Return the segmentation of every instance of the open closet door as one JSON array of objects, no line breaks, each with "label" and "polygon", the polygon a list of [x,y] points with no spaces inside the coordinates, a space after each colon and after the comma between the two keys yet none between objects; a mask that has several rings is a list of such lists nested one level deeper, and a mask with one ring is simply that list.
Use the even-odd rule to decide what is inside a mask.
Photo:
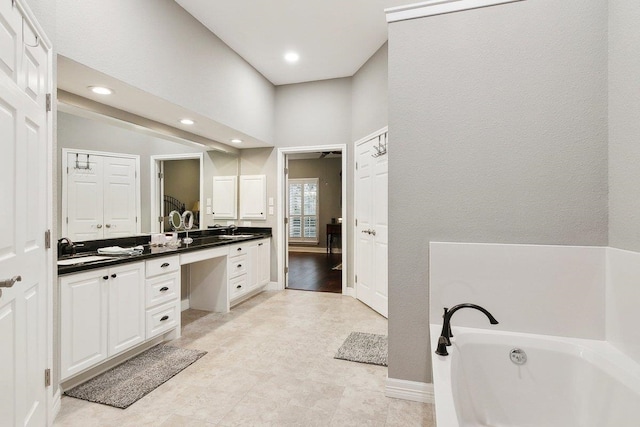
[{"label": "open closet door", "polygon": [[387,132],[356,146],[355,197],[356,230],[355,234],[356,252],[355,261],[356,297],[383,316],[388,317],[388,179]]}]

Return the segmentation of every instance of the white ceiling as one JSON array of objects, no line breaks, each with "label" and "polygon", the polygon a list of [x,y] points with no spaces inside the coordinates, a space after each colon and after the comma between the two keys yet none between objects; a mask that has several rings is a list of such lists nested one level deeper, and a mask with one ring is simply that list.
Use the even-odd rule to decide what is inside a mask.
[{"label": "white ceiling", "polygon": [[[384,7],[389,5],[389,0],[324,0],[318,1],[296,0],[174,0],[209,29],[275,85],[280,85],[351,76],[387,41],[387,28]],[[300,54],[300,60],[294,64],[285,63],[283,56],[290,49]]]}]

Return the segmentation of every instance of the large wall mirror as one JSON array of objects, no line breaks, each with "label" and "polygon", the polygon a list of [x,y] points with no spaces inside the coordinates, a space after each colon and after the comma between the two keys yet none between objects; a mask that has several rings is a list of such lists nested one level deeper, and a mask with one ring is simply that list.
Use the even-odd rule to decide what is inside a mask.
[{"label": "large wall mirror", "polygon": [[206,210],[212,203],[213,176],[238,176],[238,155],[213,150],[199,143],[162,135],[137,125],[61,103],[57,115],[58,195],[58,227],[60,237],[68,237],[74,241],[102,239],[166,231],[170,228],[168,215],[171,210],[193,210],[195,215],[196,228],[204,229],[214,224],[215,218]]}]

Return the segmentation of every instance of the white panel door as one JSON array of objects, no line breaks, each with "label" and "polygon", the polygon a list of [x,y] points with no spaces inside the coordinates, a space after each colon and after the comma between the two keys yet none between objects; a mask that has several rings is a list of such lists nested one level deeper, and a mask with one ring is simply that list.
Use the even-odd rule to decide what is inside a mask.
[{"label": "white panel door", "polygon": [[214,176],[213,181],[212,216],[213,214],[214,219],[237,219],[237,176]]},{"label": "white panel door", "polygon": [[357,165],[355,175],[355,213],[357,222],[355,239],[356,243],[355,267],[356,281],[356,294],[357,298],[384,316],[388,317],[388,180],[388,155],[374,156],[379,153],[374,147],[387,146],[386,133],[380,136],[356,146],[356,159]]},{"label": "white panel door", "polygon": [[105,157],[103,159],[103,188],[104,238],[114,238],[135,235],[137,227],[136,181],[136,160],[132,158]]},{"label": "white panel door", "polygon": [[107,269],[102,269],[61,277],[60,282],[61,378],[63,380],[107,358],[108,354],[107,342],[108,290],[109,273]]},{"label": "white panel door", "polygon": [[135,263],[109,269],[108,289],[109,297],[109,330],[109,357],[144,341],[145,337],[145,324],[144,263]]},{"label": "white panel door", "polygon": [[67,218],[62,218],[68,226],[65,236],[75,241],[95,240],[104,238],[103,227],[103,162],[101,156],[70,152],[67,155],[67,178],[66,182],[67,204]]},{"label": "white panel door", "polygon": [[38,39],[13,2],[2,0],[0,4],[0,141],[2,148],[0,159],[0,194],[4,207],[0,224],[0,340],[0,426],[42,426],[47,424],[46,392],[44,374],[47,363],[47,310],[48,290],[47,253],[44,240],[50,208],[47,203],[47,189],[49,184],[47,154],[49,150],[49,124],[46,109],[46,93],[51,72],[49,51]]}]

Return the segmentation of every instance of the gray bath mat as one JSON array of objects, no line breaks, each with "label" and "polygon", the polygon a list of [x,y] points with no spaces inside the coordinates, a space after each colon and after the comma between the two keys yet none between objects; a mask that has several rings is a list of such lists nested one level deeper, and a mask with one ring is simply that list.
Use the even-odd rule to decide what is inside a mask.
[{"label": "gray bath mat", "polygon": [[347,338],[339,349],[334,358],[376,365],[387,366],[388,344],[387,336],[375,334],[359,332],[352,332]]},{"label": "gray bath mat", "polygon": [[171,378],[206,354],[206,352],[169,346],[160,344],[84,383],[65,392],[69,396],[93,402],[124,409],[132,404]]}]

